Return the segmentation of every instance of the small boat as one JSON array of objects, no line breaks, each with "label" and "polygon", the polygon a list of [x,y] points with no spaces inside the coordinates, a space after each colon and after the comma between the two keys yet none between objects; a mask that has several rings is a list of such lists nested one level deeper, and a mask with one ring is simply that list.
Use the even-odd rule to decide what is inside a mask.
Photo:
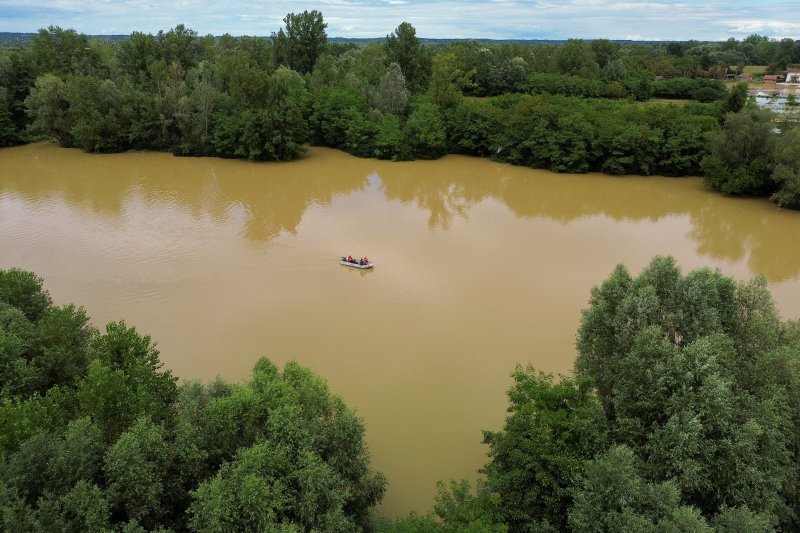
[{"label": "small boat", "polygon": [[364,269],[370,269],[374,266],[372,262],[368,262],[362,265],[359,260],[348,261],[346,257],[341,257],[339,262],[343,265],[355,268]]}]

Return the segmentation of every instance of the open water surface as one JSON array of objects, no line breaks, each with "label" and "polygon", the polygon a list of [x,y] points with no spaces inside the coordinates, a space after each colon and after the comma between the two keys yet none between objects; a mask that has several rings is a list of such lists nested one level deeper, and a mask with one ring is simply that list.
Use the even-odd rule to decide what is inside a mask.
[{"label": "open water surface", "polygon": [[[574,337],[592,286],[601,283],[621,261],[636,275],[657,254],[675,256],[684,271],[708,265],[740,280],[765,275],[783,318],[800,318],[800,213],[781,210],[766,200],[729,198],[707,190],[699,179],[556,174],[452,155],[437,161],[396,163],[359,159],[331,149],[312,148],[300,162],[261,164],[209,158],[179,158],[157,153],[91,155],[46,144],[0,149],[0,268],[21,267],[41,275],[55,302],[83,305],[97,326],[122,319],[157,340],[163,363],[182,379],[246,380],[259,355],[281,364],[293,359],[319,373],[365,421],[373,462],[391,481],[381,511],[390,515],[431,509],[437,479],[471,478],[486,460],[481,431],[501,428],[507,404],[505,395],[514,365],[530,363],[546,372],[568,372],[575,358]],[[339,255],[367,255],[376,265],[373,271],[359,271],[338,264]]]}]

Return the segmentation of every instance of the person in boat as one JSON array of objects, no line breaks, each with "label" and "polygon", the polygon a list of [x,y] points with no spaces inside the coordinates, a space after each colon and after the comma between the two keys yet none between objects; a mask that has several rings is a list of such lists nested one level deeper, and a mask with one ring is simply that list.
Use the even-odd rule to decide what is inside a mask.
[{"label": "person in boat", "polygon": [[360,261],[362,261],[361,264],[363,265],[367,265],[369,262],[367,257],[365,257]]},{"label": "person in boat", "polygon": [[352,263],[355,262],[352,256],[350,255],[348,255],[347,259],[347,263],[348,262]]}]

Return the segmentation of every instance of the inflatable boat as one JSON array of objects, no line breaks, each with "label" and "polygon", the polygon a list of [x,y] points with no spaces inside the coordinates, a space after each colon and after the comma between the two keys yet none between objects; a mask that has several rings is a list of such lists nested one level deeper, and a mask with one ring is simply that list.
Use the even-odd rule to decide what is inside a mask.
[{"label": "inflatable boat", "polygon": [[348,261],[346,257],[340,257],[340,264],[355,268],[364,269],[369,269],[373,268],[373,262],[368,262],[362,265],[358,260]]}]

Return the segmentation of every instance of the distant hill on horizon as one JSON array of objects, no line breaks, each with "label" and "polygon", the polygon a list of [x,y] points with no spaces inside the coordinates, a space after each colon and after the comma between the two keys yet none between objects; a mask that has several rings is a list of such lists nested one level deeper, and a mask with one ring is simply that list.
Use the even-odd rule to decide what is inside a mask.
[{"label": "distant hill on horizon", "polygon": [[[423,44],[436,45],[445,45],[453,42],[464,41],[473,41],[490,44],[505,44],[509,43],[528,44],[561,44],[568,39],[499,39],[477,38],[419,38]],[[37,32],[0,32],[0,45],[26,45]],[[366,38],[336,37],[329,37],[327,41],[341,43],[352,42],[362,44],[375,41],[384,41],[386,37]],[[111,41],[121,41],[127,39],[131,35],[87,35],[91,39],[103,39]],[[623,44],[649,44],[668,43],[674,41],[644,41],[617,39],[609,39],[613,42]],[[594,39],[583,39],[590,42]]]}]

